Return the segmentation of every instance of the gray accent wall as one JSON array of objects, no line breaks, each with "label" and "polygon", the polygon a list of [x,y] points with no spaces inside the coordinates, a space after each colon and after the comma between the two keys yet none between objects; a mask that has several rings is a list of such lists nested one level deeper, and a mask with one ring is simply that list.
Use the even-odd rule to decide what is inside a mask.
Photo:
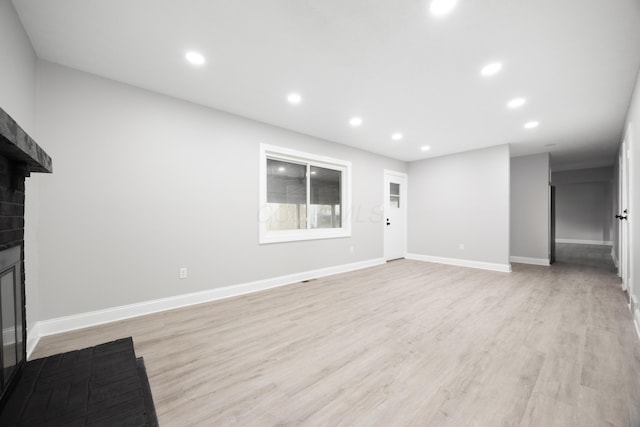
[{"label": "gray accent wall", "polygon": [[[42,320],[314,270],[383,258],[383,231],[382,214],[384,169],[407,172],[405,163],[196,105],[43,61],[39,65],[39,133],[46,136],[46,149],[55,160],[55,173],[40,185],[40,283]],[[352,162],[352,237],[344,238],[258,245],[259,193],[259,147],[261,142]],[[179,267],[188,267],[188,279],[179,280]]]},{"label": "gray accent wall", "polygon": [[556,171],[552,172],[552,184],[557,185],[582,183],[603,182],[607,182],[611,180],[613,175],[613,166],[609,167],[604,167],[581,169],[574,170]]},{"label": "gray accent wall", "polygon": [[552,182],[556,187],[556,240],[565,240],[599,242],[611,242],[614,236],[613,230],[615,210],[613,193],[615,185],[613,178],[613,167],[554,172],[552,173]]},{"label": "gray accent wall", "polygon": [[[0,0],[0,52],[2,52],[2,62],[0,66],[0,106],[32,137],[42,146],[47,147],[38,138],[36,123],[36,117],[37,59],[28,37],[10,0]],[[27,325],[30,330],[39,318],[38,309],[39,305],[38,294],[38,267],[37,234],[38,212],[38,174],[34,174],[25,180],[25,232],[24,236],[25,246],[25,282],[27,306]]]},{"label": "gray accent wall", "polygon": [[515,257],[530,258],[541,261],[549,261],[549,252],[550,248],[549,233],[550,208],[549,203],[549,153],[542,153],[533,155],[511,158],[511,256]]},{"label": "gray accent wall", "polygon": [[500,145],[493,147],[409,163],[408,253],[418,255],[505,265],[509,265],[510,177],[509,145]]}]

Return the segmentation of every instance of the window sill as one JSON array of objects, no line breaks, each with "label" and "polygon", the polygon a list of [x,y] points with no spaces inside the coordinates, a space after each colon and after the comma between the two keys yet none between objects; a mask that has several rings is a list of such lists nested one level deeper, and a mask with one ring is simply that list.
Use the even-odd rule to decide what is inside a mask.
[{"label": "window sill", "polygon": [[315,230],[285,231],[272,231],[260,236],[259,244],[266,244],[287,242],[302,241],[351,237],[351,232],[347,229],[334,229],[330,230],[325,229],[321,230]]}]

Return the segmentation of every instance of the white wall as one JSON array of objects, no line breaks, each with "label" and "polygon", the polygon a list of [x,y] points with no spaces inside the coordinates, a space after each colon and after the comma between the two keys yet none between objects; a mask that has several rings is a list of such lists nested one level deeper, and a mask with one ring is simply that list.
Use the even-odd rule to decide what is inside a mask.
[{"label": "white wall", "polygon": [[552,181],[553,185],[594,182],[607,182],[611,180],[613,175],[613,166],[609,167],[604,167],[581,169],[572,170],[554,171],[552,174]]},{"label": "white wall", "polygon": [[[41,320],[49,319],[333,266],[381,258],[383,254],[383,228],[380,210],[383,200],[383,169],[406,171],[405,163],[202,107],[42,61],[39,68],[39,133],[46,136],[46,147],[55,162],[55,173],[41,183],[40,235],[40,266]],[[260,142],[352,161],[354,219],[351,238],[258,245],[258,171]],[[188,267],[188,279],[178,280],[179,267]]]},{"label": "white wall", "polygon": [[26,33],[10,0],[0,0],[0,52],[2,56],[2,64],[0,68],[0,105],[29,135],[34,136],[36,121],[35,117],[36,111],[35,101],[36,97],[36,69],[37,59]]},{"label": "white wall", "polygon": [[[36,130],[36,78],[37,61],[35,53],[11,1],[7,0],[0,0],[0,52],[2,60],[0,67],[0,106],[32,137],[46,150],[46,146],[38,137]],[[26,179],[25,204],[25,279],[27,306],[27,325],[30,330],[38,319],[38,271],[37,248],[38,192],[38,174],[33,174]]]},{"label": "white wall", "polygon": [[[510,167],[509,148],[508,144],[453,155],[409,163],[408,250],[413,258],[437,260],[465,265],[509,270]],[[465,249],[459,249],[462,243]]]},{"label": "white wall", "polygon": [[542,153],[533,155],[511,158],[511,260],[515,262],[521,262],[545,265],[549,263],[549,215],[550,211],[549,200],[549,153]]},{"label": "white wall", "polygon": [[552,177],[552,182],[556,187],[556,241],[593,243],[598,244],[611,244],[613,237],[614,218],[613,177],[613,167],[606,167],[571,171],[553,172]]},{"label": "white wall", "polygon": [[635,310],[634,316],[637,328],[640,330],[640,284],[639,278],[640,274],[640,157],[640,76],[639,74],[632,97],[631,104],[625,125],[625,134],[629,142],[630,154],[630,177],[629,175],[630,189],[629,219],[630,233],[631,258],[630,267],[630,295],[634,302]]}]

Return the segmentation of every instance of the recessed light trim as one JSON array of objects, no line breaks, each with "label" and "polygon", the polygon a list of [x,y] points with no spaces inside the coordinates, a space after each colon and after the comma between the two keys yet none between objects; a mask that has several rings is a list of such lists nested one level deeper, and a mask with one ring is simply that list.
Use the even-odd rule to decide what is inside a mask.
[{"label": "recessed light trim", "polygon": [[205,63],[205,59],[203,55],[197,52],[193,51],[188,51],[185,55],[185,57],[189,63],[193,64],[194,65],[202,65]]},{"label": "recessed light trim", "polygon": [[287,171],[286,170],[286,168],[281,166],[282,167],[278,167],[278,171],[281,172]]},{"label": "recessed light trim", "polygon": [[531,121],[526,123],[525,122],[524,128],[527,129],[533,129],[538,127],[539,126],[539,122],[537,121]]},{"label": "recessed light trim", "polygon": [[481,74],[486,77],[494,75],[501,71],[502,67],[503,67],[502,63],[498,62],[494,62],[486,65],[481,69]]},{"label": "recessed light trim", "polygon": [[454,8],[456,6],[457,0],[432,0],[430,6],[430,11],[432,15],[436,16],[440,16],[445,15],[451,12]]},{"label": "recessed light trim", "polygon": [[302,98],[300,94],[296,93],[292,93],[287,96],[287,100],[292,104],[299,104],[302,100]]},{"label": "recessed light trim", "polygon": [[358,117],[352,117],[349,122],[351,126],[356,127],[360,126],[362,123],[362,118]]},{"label": "recessed light trim", "polygon": [[507,106],[512,109],[514,109],[518,108],[522,106],[526,103],[526,99],[524,98],[514,98],[507,103]]},{"label": "recessed light trim", "polygon": [[429,146],[422,146],[421,149],[421,151],[425,152],[430,150],[432,148]]},{"label": "recessed light trim", "polygon": [[391,137],[394,141],[398,141],[402,139],[403,138],[403,134],[401,133],[394,133]]}]

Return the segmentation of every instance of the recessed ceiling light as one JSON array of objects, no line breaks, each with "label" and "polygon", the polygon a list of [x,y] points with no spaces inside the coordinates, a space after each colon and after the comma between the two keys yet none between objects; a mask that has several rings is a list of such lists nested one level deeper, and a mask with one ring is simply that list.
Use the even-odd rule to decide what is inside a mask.
[{"label": "recessed ceiling light", "polygon": [[526,103],[526,100],[523,98],[515,98],[508,102],[507,106],[513,109],[518,108],[522,106]]},{"label": "recessed ceiling light", "polygon": [[494,75],[499,72],[502,68],[502,64],[498,62],[488,64],[482,68],[481,73],[484,76],[489,76]]},{"label": "recessed ceiling light", "polygon": [[190,51],[185,54],[186,59],[192,64],[195,65],[202,65],[205,63],[205,59],[203,55],[197,52],[193,51]]},{"label": "recessed ceiling light", "polygon": [[354,117],[350,119],[350,125],[356,127],[361,125],[362,123],[362,119],[359,117]]},{"label": "recessed ceiling light", "polygon": [[423,151],[428,151],[430,150],[430,146],[422,146],[421,149]]},{"label": "recessed ceiling light", "polygon": [[450,12],[455,6],[458,0],[432,0],[430,7],[430,10],[433,15],[439,16],[444,15]]},{"label": "recessed ceiling light", "polygon": [[403,134],[401,133],[396,133],[391,136],[391,137],[393,140],[398,141],[402,139],[403,138]]},{"label": "recessed ceiling light", "polygon": [[302,98],[299,94],[295,93],[289,94],[287,98],[289,102],[293,104],[298,104],[301,102]]},{"label": "recessed ceiling light", "polygon": [[284,172],[286,170],[285,167],[279,167],[278,170],[280,172]]},{"label": "recessed ceiling light", "polygon": [[535,128],[539,126],[539,122],[535,121],[531,121],[529,122],[528,122],[523,126],[527,129],[531,129]]},{"label": "recessed ceiling light", "polygon": [[315,175],[318,173],[315,171],[311,171],[311,175]]}]

